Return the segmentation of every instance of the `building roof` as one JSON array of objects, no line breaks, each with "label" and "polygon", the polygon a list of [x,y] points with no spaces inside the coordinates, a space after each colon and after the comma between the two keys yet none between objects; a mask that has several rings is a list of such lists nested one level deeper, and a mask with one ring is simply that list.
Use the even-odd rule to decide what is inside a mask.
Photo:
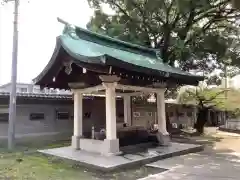
[{"label": "building roof", "polygon": [[[64,95],[54,94],[38,93],[17,93],[17,97],[30,98],[46,99],[72,99],[72,95],[71,94],[69,95]],[[8,92],[0,92],[0,97],[9,97],[10,93]]]},{"label": "building roof", "polygon": [[106,62],[112,58],[115,60],[121,61],[125,63],[131,64],[145,68],[149,70],[156,70],[160,73],[164,72],[167,73],[172,73],[182,75],[190,76],[194,77],[194,75],[176,68],[174,68],[162,62],[162,59],[157,56],[158,52],[154,49],[149,49],[139,46],[121,41],[105,36],[98,34],[76,27],[75,30],[75,34],[66,30],[64,34],[61,36],[59,38],[64,49],[71,55],[76,58],[77,61],[84,61],[89,63],[104,64],[111,64],[111,62]]},{"label": "building roof", "polygon": [[195,85],[200,81],[204,79],[204,77],[194,75],[183,71],[177,68],[172,67],[167,64],[163,63],[162,59],[159,56],[159,52],[155,49],[148,48],[144,47],[134,44],[122,41],[103,35],[92,32],[81,28],[76,26],[71,26],[65,22],[66,26],[62,35],[57,38],[57,44],[53,56],[51,60],[39,76],[35,80],[36,84],[42,85],[41,81],[45,78],[45,80],[48,73],[53,77],[47,76],[52,80],[59,71],[59,69],[54,71],[54,66],[56,66],[57,57],[61,55],[61,49],[63,49],[67,54],[71,56],[73,63],[92,71],[99,72],[99,68],[108,67],[122,68],[120,69],[137,73],[141,73],[145,75],[157,78],[170,79],[175,79],[176,83],[190,84]]},{"label": "building roof", "polygon": [[[71,100],[73,99],[73,95],[71,94],[55,94],[39,93],[17,93],[17,97],[23,98],[36,99],[49,99],[62,100],[66,99],[67,100]],[[85,99],[91,99],[93,97],[105,97],[105,95],[97,94],[83,94]],[[10,95],[10,93],[8,92],[0,92],[0,98],[3,97],[1,98],[5,97],[9,97]],[[120,96],[117,96],[117,98],[120,98]]]},{"label": "building roof", "polygon": [[[36,93],[17,93],[17,98],[20,98],[24,100],[52,100],[56,101],[59,100],[60,102],[65,101],[72,101],[73,99],[73,98],[72,94],[63,95],[61,94],[54,94]],[[84,94],[84,99],[93,99],[94,97],[98,98],[105,97],[105,95],[95,94]],[[188,105],[194,105],[192,104],[179,104],[176,100],[170,99],[166,99],[165,102],[167,104],[171,104]],[[0,92],[0,99],[5,98],[3,99],[9,98],[10,94],[9,92]],[[117,99],[121,99],[121,97],[119,96],[117,96]],[[156,100],[153,102],[151,103],[156,103]],[[1,101],[0,105],[2,103]]]}]

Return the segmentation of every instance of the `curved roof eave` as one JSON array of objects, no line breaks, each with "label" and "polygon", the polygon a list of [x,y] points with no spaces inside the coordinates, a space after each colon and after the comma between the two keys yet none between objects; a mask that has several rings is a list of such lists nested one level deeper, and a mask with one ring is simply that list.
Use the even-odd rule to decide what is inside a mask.
[{"label": "curved roof eave", "polygon": [[56,61],[56,60],[61,48],[63,48],[67,53],[68,54],[72,57],[73,57],[73,61],[76,65],[80,65],[81,63],[79,62],[82,62],[92,64],[105,64],[106,55],[91,57],[87,57],[82,55],[76,54],[73,52],[62,42],[61,37],[62,36],[58,36],[56,39],[56,43],[54,51],[50,60],[43,70],[42,70],[40,74],[32,80],[34,84],[38,84],[46,75],[51,68],[52,68]]},{"label": "curved roof eave", "polygon": [[60,36],[59,35],[56,39],[56,43],[54,51],[50,60],[43,70],[42,70],[40,74],[32,80],[34,84],[38,84],[38,83],[46,74],[51,68],[55,62],[56,59],[59,53],[61,46],[60,40]]}]

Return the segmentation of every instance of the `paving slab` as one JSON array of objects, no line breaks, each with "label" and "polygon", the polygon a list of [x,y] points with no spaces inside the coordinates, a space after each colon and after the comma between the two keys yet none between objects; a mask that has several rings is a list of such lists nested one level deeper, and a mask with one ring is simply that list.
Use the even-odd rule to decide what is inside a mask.
[{"label": "paving slab", "polygon": [[215,175],[217,176],[208,176],[192,174],[182,173],[172,172],[169,172],[165,173],[149,176],[146,178],[138,179],[141,180],[237,180],[239,179],[228,177],[222,177]]},{"label": "paving slab", "polygon": [[198,153],[194,153],[186,155],[168,159],[163,160],[148,164],[146,165],[148,166],[161,168],[168,169],[169,171],[144,178],[147,180],[152,180],[156,179],[163,180],[182,179],[190,180],[198,180],[202,179],[206,180],[210,179],[215,180],[215,179],[226,180],[224,179],[233,180],[238,180],[240,176],[240,155],[237,153],[226,152],[224,153],[214,153],[216,154],[211,153],[209,154],[205,152]]},{"label": "paving slab", "polygon": [[203,146],[199,145],[188,144],[176,143],[171,143],[171,145],[167,147],[160,146],[155,148],[151,148],[146,151],[134,154],[126,154],[115,156],[104,156],[100,154],[79,150],[75,150],[71,147],[53,148],[55,149],[40,150],[38,151],[44,154],[53,156],[74,161],[75,163],[83,165],[89,168],[93,168],[99,170],[105,171],[109,171],[116,170],[120,168],[126,168],[131,167],[136,165],[140,165],[150,163],[158,160],[181,155],[193,152],[197,152],[203,150]]}]

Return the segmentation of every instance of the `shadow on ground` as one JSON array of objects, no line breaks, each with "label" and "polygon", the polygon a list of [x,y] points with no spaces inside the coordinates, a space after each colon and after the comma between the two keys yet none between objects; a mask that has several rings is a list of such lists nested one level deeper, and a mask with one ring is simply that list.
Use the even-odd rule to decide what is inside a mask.
[{"label": "shadow on ground", "polygon": [[189,180],[202,180],[200,179],[209,180],[218,180],[222,179],[231,180],[239,180],[240,174],[240,136],[232,134],[226,133],[222,133],[220,130],[215,133],[209,134],[203,136],[197,137],[186,137],[177,139],[178,142],[188,142],[200,144],[205,145],[204,151],[198,153],[194,153],[169,159],[164,160],[149,164],[150,165],[156,167],[168,169],[169,171],[163,174],[157,174],[143,179],[148,180],[155,180],[159,179],[164,180],[182,179]]}]

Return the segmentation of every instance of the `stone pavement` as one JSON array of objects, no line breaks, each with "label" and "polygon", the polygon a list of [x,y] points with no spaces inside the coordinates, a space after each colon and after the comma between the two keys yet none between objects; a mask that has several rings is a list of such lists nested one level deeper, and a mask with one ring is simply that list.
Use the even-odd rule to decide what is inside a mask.
[{"label": "stone pavement", "polygon": [[148,164],[150,166],[167,169],[169,170],[159,174],[149,176],[142,179],[147,180],[176,180],[180,179],[189,180],[240,180],[240,137],[233,137],[231,138],[226,138],[217,143],[212,147],[207,147],[203,152],[195,153],[163,160]]}]

